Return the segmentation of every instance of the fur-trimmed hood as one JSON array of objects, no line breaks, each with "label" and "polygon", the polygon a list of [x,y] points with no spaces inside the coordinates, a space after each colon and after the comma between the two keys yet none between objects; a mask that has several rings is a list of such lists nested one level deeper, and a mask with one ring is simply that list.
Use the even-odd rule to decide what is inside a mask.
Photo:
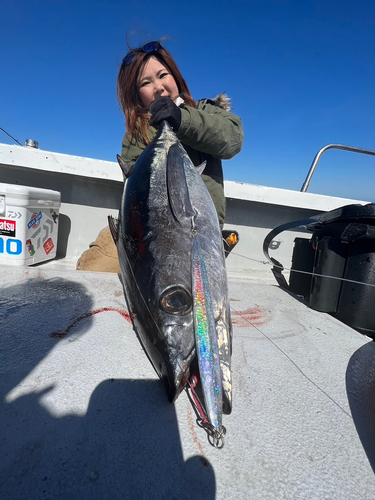
[{"label": "fur-trimmed hood", "polygon": [[221,108],[228,112],[231,111],[231,98],[230,98],[224,93],[219,93],[213,100],[215,104],[216,105]]}]

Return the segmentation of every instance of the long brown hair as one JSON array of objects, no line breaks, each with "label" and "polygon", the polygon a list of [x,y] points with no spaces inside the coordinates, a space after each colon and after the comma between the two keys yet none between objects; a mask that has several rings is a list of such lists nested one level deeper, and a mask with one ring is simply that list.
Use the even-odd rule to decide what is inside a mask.
[{"label": "long brown hair", "polygon": [[121,65],[117,79],[117,98],[120,106],[124,113],[126,121],[126,134],[129,140],[143,140],[147,145],[150,141],[148,136],[149,118],[149,110],[144,108],[139,97],[137,84],[139,76],[148,59],[152,57],[156,58],[160,63],[164,65],[173,77],[178,87],[179,95],[184,99],[186,106],[197,107],[190,93],[189,89],[185,80],[181,74],[172,56],[167,50],[160,46],[156,51],[146,53],[140,48],[131,50],[135,55],[132,61],[128,65],[123,61]]}]

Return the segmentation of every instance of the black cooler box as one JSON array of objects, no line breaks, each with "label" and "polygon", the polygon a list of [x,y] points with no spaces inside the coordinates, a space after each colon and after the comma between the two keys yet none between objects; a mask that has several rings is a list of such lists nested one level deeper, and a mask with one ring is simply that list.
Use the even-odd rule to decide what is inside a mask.
[{"label": "black cooler box", "polygon": [[[363,334],[375,338],[375,203],[365,205],[349,205],[320,215],[306,224],[307,221],[298,221],[294,226],[304,224],[308,230],[313,232],[311,239],[296,238],[294,247],[290,277],[288,285],[283,275],[280,280],[282,266],[278,265],[272,269],[279,284],[305,299],[313,309],[330,314]],[[275,229],[271,234],[273,239],[277,230],[291,228],[289,224]],[[272,258],[273,263],[281,264]]]}]

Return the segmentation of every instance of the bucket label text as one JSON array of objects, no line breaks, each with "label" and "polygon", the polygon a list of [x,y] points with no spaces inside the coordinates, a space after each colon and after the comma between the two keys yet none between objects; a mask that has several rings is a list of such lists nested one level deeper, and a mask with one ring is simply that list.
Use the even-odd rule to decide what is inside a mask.
[{"label": "bucket label text", "polygon": [[11,237],[15,237],[16,235],[16,221],[4,219],[0,219],[0,235],[8,236]]},{"label": "bucket label text", "polygon": [[20,240],[16,239],[7,239],[5,243],[4,240],[1,236],[0,239],[0,254],[2,254],[15,255],[13,256],[20,255],[22,252],[22,243]]}]

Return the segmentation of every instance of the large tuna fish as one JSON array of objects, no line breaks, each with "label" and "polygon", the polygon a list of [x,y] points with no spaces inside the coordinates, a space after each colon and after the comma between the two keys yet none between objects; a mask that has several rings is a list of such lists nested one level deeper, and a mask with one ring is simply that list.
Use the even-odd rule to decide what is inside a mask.
[{"label": "large tuna fish", "polygon": [[125,184],[118,222],[110,217],[109,223],[117,248],[121,267],[125,296],[134,328],[147,354],[157,373],[166,383],[169,399],[172,403],[184,387],[192,381],[199,380],[197,388],[204,401],[202,405],[206,427],[214,442],[218,447],[225,432],[222,422],[222,413],[231,413],[231,349],[232,329],[227,291],[227,281],[222,238],[217,216],[211,197],[200,176],[200,169],[195,167],[166,121],[160,125],[156,139],[146,148],[133,167],[128,167],[119,156],[120,165],[127,179]]}]

